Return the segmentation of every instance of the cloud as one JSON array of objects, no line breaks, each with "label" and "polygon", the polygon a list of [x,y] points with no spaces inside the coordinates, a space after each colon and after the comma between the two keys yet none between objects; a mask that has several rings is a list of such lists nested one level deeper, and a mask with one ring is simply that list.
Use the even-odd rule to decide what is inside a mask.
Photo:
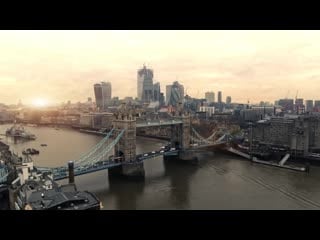
[{"label": "cloud", "polygon": [[163,92],[166,86],[176,80],[188,87],[188,94],[204,97],[206,91],[223,91],[224,96],[231,95],[235,101],[251,98],[256,101],[263,100],[271,101],[284,95],[289,89],[293,94],[298,88],[304,98],[318,98],[319,86],[318,81],[320,74],[318,67],[320,63],[320,31],[0,31],[0,84],[2,93],[0,101],[16,103],[18,98],[30,98],[30,96],[45,95],[60,102],[68,100],[77,101],[84,101],[89,96],[93,97],[93,83],[103,81],[108,81],[112,82],[113,96],[136,96],[137,76],[137,70],[145,62],[154,69],[154,80],[159,81]]},{"label": "cloud", "polygon": [[0,85],[3,86],[14,86],[16,83],[16,78],[15,78],[12,76],[1,76],[0,74]]}]

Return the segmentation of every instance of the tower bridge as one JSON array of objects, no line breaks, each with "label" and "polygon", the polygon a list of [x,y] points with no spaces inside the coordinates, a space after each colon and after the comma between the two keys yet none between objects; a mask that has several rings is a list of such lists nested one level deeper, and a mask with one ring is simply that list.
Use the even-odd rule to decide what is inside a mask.
[{"label": "tower bridge", "polygon": [[[76,160],[71,160],[74,164],[74,175],[76,176],[90,173],[107,169],[109,170],[109,176],[120,175],[128,177],[144,177],[145,174],[143,165],[143,161],[163,155],[165,159],[169,159],[174,158],[187,161],[190,160],[195,160],[193,156],[195,152],[205,148],[217,146],[227,142],[227,135],[224,134],[215,140],[217,134],[216,132],[206,139],[201,136],[191,125],[191,120],[189,115],[181,112],[171,120],[160,120],[156,122],[136,123],[135,113],[123,106],[117,114],[116,112],[112,125],[113,127],[102,140],[91,149]],[[143,127],[157,127],[159,126],[169,126],[171,129],[171,140],[169,146],[163,149],[160,149],[147,153],[136,155],[136,129]],[[54,179],[57,180],[67,178],[69,174],[67,166],[54,167],[56,168],[40,167],[36,168],[41,171],[48,171],[52,172]]]}]

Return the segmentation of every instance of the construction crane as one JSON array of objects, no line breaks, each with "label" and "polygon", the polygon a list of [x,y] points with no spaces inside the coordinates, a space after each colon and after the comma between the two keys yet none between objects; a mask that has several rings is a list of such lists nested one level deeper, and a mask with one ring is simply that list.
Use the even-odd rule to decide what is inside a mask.
[{"label": "construction crane", "polygon": [[297,100],[298,94],[298,90],[297,90],[295,98],[295,100]]}]

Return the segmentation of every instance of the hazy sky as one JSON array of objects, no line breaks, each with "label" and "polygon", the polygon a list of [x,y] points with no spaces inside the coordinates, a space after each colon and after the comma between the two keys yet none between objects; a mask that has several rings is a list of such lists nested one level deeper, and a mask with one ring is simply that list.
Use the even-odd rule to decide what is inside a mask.
[{"label": "hazy sky", "polygon": [[44,98],[50,102],[77,101],[84,101],[89,97],[93,97],[93,84],[102,81],[110,81],[112,85],[112,95],[121,97],[130,96],[137,97],[137,70],[145,63],[154,70],[154,80],[160,82],[161,89],[165,94],[165,86],[177,80],[185,86],[185,92],[194,97],[203,97],[206,91],[223,91],[223,101],[227,95],[232,96],[232,100],[239,102],[273,101],[279,98],[284,98],[289,91],[288,97],[294,98],[299,88],[298,96],[307,99],[320,99],[320,31],[172,31],[0,31],[0,102],[7,103],[17,103],[20,98],[23,103],[29,103],[36,98]]}]

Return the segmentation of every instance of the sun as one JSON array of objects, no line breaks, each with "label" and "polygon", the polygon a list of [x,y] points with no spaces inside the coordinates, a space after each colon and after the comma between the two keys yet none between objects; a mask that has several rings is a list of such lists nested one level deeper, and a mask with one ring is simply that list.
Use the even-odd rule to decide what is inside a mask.
[{"label": "sun", "polygon": [[41,98],[36,98],[38,99],[34,99],[32,102],[33,106],[38,107],[44,107],[48,105],[48,101],[45,99]]}]

